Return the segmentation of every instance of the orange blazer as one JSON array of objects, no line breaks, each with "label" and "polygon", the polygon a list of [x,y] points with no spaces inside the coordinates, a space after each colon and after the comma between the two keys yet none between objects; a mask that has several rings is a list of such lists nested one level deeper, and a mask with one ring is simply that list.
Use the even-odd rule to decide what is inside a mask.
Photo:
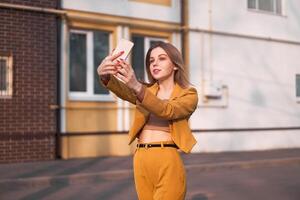
[{"label": "orange blazer", "polygon": [[196,143],[195,139],[191,132],[188,122],[191,115],[195,110],[197,106],[198,100],[197,90],[191,87],[186,89],[182,88],[180,85],[176,84],[169,100],[163,100],[159,99],[156,95],[158,91],[158,84],[156,83],[151,86],[146,87],[144,97],[142,102],[139,101],[131,89],[128,88],[125,84],[118,80],[114,76],[110,76],[110,79],[106,86],[110,90],[114,93],[120,98],[129,102],[136,105],[134,120],[129,132],[129,145],[133,142],[147,121],[150,112],[162,118],[169,120],[169,124],[170,128],[171,136],[175,144],[184,152],[188,154]]}]

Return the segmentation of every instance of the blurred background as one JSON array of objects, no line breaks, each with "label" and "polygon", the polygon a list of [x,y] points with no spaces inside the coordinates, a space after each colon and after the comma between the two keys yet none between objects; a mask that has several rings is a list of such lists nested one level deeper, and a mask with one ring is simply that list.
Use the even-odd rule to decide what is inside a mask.
[{"label": "blurred background", "polygon": [[127,134],[134,114],[132,105],[119,99],[100,85],[96,70],[100,62],[116,45],[121,38],[129,39],[135,43],[130,59],[139,80],[147,80],[144,64],[144,59],[147,49],[158,40],[172,43],[182,52],[190,81],[199,92],[199,106],[190,119],[190,125],[198,142],[192,153],[265,150],[300,147],[300,15],[298,10],[300,2],[296,0],[130,0],[43,0],[0,0],[0,111],[0,159],[1,163],[93,157],[129,155],[134,151],[134,145],[128,146]]},{"label": "blurred background", "polygon": [[189,155],[182,155],[187,171],[187,200],[283,200],[300,200],[300,11],[300,1],[296,0],[75,0],[0,0],[0,199],[94,199],[127,200],[137,199],[134,187],[132,167],[132,156],[136,144],[128,145],[128,133],[134,114],[134,106],[120,99],[100,85],[96,69],[106,55],[114,49],[121,37],[133,41],[135,45],[128,60],[132,65],[139,80],[147,81],[144,59],[149,47],[159,41],[169,42],[175,45],[182,53],[190,81],[198,91],[199,97],[198,107],[189,120],[192,131],[198,142]]}]

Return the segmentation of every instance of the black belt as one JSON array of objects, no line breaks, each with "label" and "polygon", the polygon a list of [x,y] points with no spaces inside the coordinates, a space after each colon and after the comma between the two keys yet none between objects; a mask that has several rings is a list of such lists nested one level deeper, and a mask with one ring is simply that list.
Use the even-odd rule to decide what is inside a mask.
[{"label": "black belt", "polygon": [[137,144],[137,148],[145,148],[160,147],[169,147],[178,148],[176,144]]}]

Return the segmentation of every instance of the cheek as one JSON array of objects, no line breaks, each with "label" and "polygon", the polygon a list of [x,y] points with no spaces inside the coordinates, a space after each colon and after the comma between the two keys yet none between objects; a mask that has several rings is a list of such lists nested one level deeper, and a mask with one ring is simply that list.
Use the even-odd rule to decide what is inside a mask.
[{"label": "cheek", "polygon": [[150,65],[149,68],[150,73],[152,77],[154,76],[153,71],[152,73],[153,68],[154,67]]},{"label": "cheek", "polygon": [[166,66],[166,72],[168,73],[172,73],[173,71],[173,67],[172,66],[168,66],[167,68]]},{"label": "cheek", "polygon": [[149,69],[149,70],[152,75],[153,66],[151,65],[150,64]]}]

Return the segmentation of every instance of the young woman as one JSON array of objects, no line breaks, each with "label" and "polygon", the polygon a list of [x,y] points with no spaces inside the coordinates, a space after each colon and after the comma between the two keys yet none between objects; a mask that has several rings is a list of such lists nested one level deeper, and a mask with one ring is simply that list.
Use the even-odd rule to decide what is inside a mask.
[{"label": "young woman", "polygon": [[150,84],[145,84],[138,81],[131,65],[125,61],[117,58],[124,52],[121,52],[114,56],[110,55],[105,58],[97,69],[102,83],[119,97],[136,105],[134,122],[129,132],[130,144],[137,138],[138,142],[134,157],[134,176],[137,193],[140,200],[184,200],[186,191],[186,176],[182,160],[178,152],[179,149],[186,153],[190,152],[196,141],[192,134],[188,124],[188,119],[197,107],[198,98],[196,89],[190,86],[184,71],[183,60],[179,51],[172,45],[168,43],[160,42],[148,49],[146,57],[146,68],[148,77]]}]

